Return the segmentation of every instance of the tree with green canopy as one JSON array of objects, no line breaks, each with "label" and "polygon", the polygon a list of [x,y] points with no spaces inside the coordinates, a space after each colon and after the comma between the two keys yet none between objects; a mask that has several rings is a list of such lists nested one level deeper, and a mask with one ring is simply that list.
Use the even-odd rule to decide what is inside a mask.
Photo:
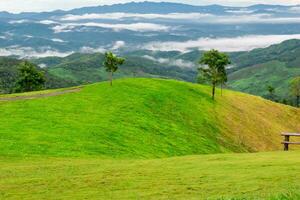
[{"label": "tree with green canopy", "polygon": [[227,79],[226,66],[230,64],[231,63],[229,58],[227,54],[219,52],[219,51],[214,49],[207,52],[205,52],[199,62],[199,64],[203,65],[203,66],[199,68],[198,82],[202,83],[207,82],[205,83],[210,83],[212,86],[212,98],[214,101],[215,97],[215,88],[219,83],[222,87],[227,81]]},{"label": "tree with green canopy", "polygon": [[16,82],[16,86],[15,91],[18,92],[22,92],[37,91],[43,89],[46,81],[44,73],[41,71],[39,71],[35,65],[27,61],[25,61],[20,64],[18,78]]},{"label": "tree with green canopy", "polygon": [[291,80],[290,85],[290,89],[291,95],[296,97],[296,106],[299,107],[300,101],[300,75],[299,77],[295,77],[295,78]]},{"label": "tree with green canopy", "polygon": [[110,85],[112,86],[113,76],[114,73],[118,70],[119,66],[124,64],[125,60],[124,58],[118,57],[114,54],[111,52],[106,52],[105,55],[105,60],[103,64],[106,70],[109,74]]}]

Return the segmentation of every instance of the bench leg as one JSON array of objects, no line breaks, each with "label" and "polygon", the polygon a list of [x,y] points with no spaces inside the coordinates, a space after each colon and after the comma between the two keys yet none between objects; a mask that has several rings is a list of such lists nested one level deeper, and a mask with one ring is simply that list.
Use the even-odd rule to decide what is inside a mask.
[{"label": "bench leg", "polygon": [[[284,151],[288,151],[289,149],[289,145],[290,144],[286,143],[284,145]],[[290,138],[290,136],[285,136],[285,142],[289,142]]]},{"label": "bench leg", "polygon": [[289,149],[289,144],[284,144],[284,151],[288,151]]}]

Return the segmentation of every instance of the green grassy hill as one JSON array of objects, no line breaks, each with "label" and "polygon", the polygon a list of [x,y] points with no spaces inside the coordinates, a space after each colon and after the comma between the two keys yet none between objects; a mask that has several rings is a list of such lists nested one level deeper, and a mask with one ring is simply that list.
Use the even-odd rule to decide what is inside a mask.
[{"label": "green grassy hill", "polygon": [[[300,110],[268,101],[261,98],[227,90],[220,97],[220,90],[216,101],[212,101],[210,95],[210,87],[172,80],[152,79],[118,79],[111,88],[107,82],[89,85],[77,88],[53,90],[13,95],[0,95],[0,199],[208,199],[295,199],[299,197],[299,152],[280,152],[249,154],[230,154],[230,152],[250,152],[282,149],[280,131],[300,131]],[[221,153],[216,155],[198,155]]]},{"label": "green grassy hill", "polygon": [[230,91],[224,91],[224,97],[218,96],[217,101],[213,102],[210,97],[210,87],[170,80],[150,79],[123,79],[115,81],[113,88],[106,83],[102,83],[85,86],[78,92],[43,98],[38,98],[30,100],[0,101],[1,134],[0,147],[1,145],[0,155],[14,155],[21,156],[28,155],[73,156],[93,155],[109,157],[136,158],[148,158],[228,152],[248,152],[274,150],[281,149],[279,133],[283,131],[299,131],[300,110],[267,101],[257,97]]}]

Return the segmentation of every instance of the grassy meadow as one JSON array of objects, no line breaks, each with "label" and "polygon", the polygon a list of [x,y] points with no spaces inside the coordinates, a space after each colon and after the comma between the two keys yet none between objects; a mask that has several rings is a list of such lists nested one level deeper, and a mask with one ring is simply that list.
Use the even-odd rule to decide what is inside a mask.
[{"label": "grassy meadow", "polygon": [[[300,160],[297,151],[289,152],[278,152],[282,149],[280,133],[284,131],[295,132],[300,129],[300,111],[295,108],[275,103],[253,96],[227,90],[217,92],[217,100],[213,101],[210,96],[210,87],[172,80],[139,78],[141,79],[118,79],[111,88],[107,82],[87,85],[75,92],[47,97],[9,101],[2,101],[1,98],[10,97],[5,95],[0,97],[0,199],[298,199],[299,195]],[[58,91],[54,90],[40,93],[47,94]],[[274,151],[269,153],[254,153],[252,152]],[[27,97],[30,93],[17,95]],[[291,150],[297,150],[295,146]]]},{"label": "grassy meadow", "polygon": [[123,199],[242,199],[266,199],[283,200],[300,198],[300,165],[299,152],[290,152],[257,153],[251,154],[226,154],[178,157],[159,159],[132,159],[126,160],[122,159],[80,158],[55,158],[51,157],[15,158],[0,157],[0,199],[7,199]]}]

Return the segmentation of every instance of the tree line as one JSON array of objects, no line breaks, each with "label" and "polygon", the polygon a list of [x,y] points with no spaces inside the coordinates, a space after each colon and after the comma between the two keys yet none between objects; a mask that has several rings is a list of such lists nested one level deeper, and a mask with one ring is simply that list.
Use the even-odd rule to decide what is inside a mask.
[{"label": "tree line", "polygon": [[[220,52],[216,50],[211,50],[204,53],[202,57],[199,62],[202,66],[197,70],[199,71],[198,76],[198,83],[203,84],[210,84],[212,88],[212,99],[215,100],[215,90],[216,86],[220,86],[221,90],[221,96],[223,87],[228,80],[227,76],[226,67],[227,65],[231,64],[231,62],[228,55]],[[295,103],[291,102],[289,103],[287,99],[283,99],[281,102],[276,99],[275,90],[277,89],[272,86],[267,86],[268,95],[267,98],[273,101],[279,102],[284,104],[288,104],[299,107],[300,105],[300,76],[294,78],[290,81],[289,90],[290,95],[295,98]]]},{"label": "tree line", "polygon": [[[198,70],[197,82],[201,84],[206,84],[211,85],[211,96],[213,100],[215,100],[216,92],[216,88],[220,86],[221,94],[222,95],[223,88],[228,80],[226,67],[231,63],[230,59],[228,55],[217,50],[212,49],[212,50],[205,52],[199,61],[200,66]],[[44,72],[38,70],[36,66],[28,61],[25,61],[20,64],[18,77],[15,86],[14,92],[24,92],[35,91],[44,89],[46,80]],[[108,74],[108,79],[111,87],[113,84],[113,78],[114,74],[119,68],[119,67],[125,63],[125,58],[119,57],[111,52],[105,52],[104,62],[102,64]],[[300,77],[295,77],[290,83],[290,94],[295,97],[295,104],[298,108],[300,105]],[[269,86],[267,88],[268,94],[269,94],[267,98],[277,102],[275,92],[276,88]],[[283,100],[281,103],[287,104],[287,100]]]},{"label": "tree line", "polygon": [[300,107],[300,76],[290,79],[292,80],[289,83],[289,94],[294,98],[291,100],[284,98],[282,100],[278,99],[278,97],[276,94],[276,88],[270,85],[267,86],[267,90],[268,94],[265,97],[270,100],[288,105],[297,106],[295,107]]}]

